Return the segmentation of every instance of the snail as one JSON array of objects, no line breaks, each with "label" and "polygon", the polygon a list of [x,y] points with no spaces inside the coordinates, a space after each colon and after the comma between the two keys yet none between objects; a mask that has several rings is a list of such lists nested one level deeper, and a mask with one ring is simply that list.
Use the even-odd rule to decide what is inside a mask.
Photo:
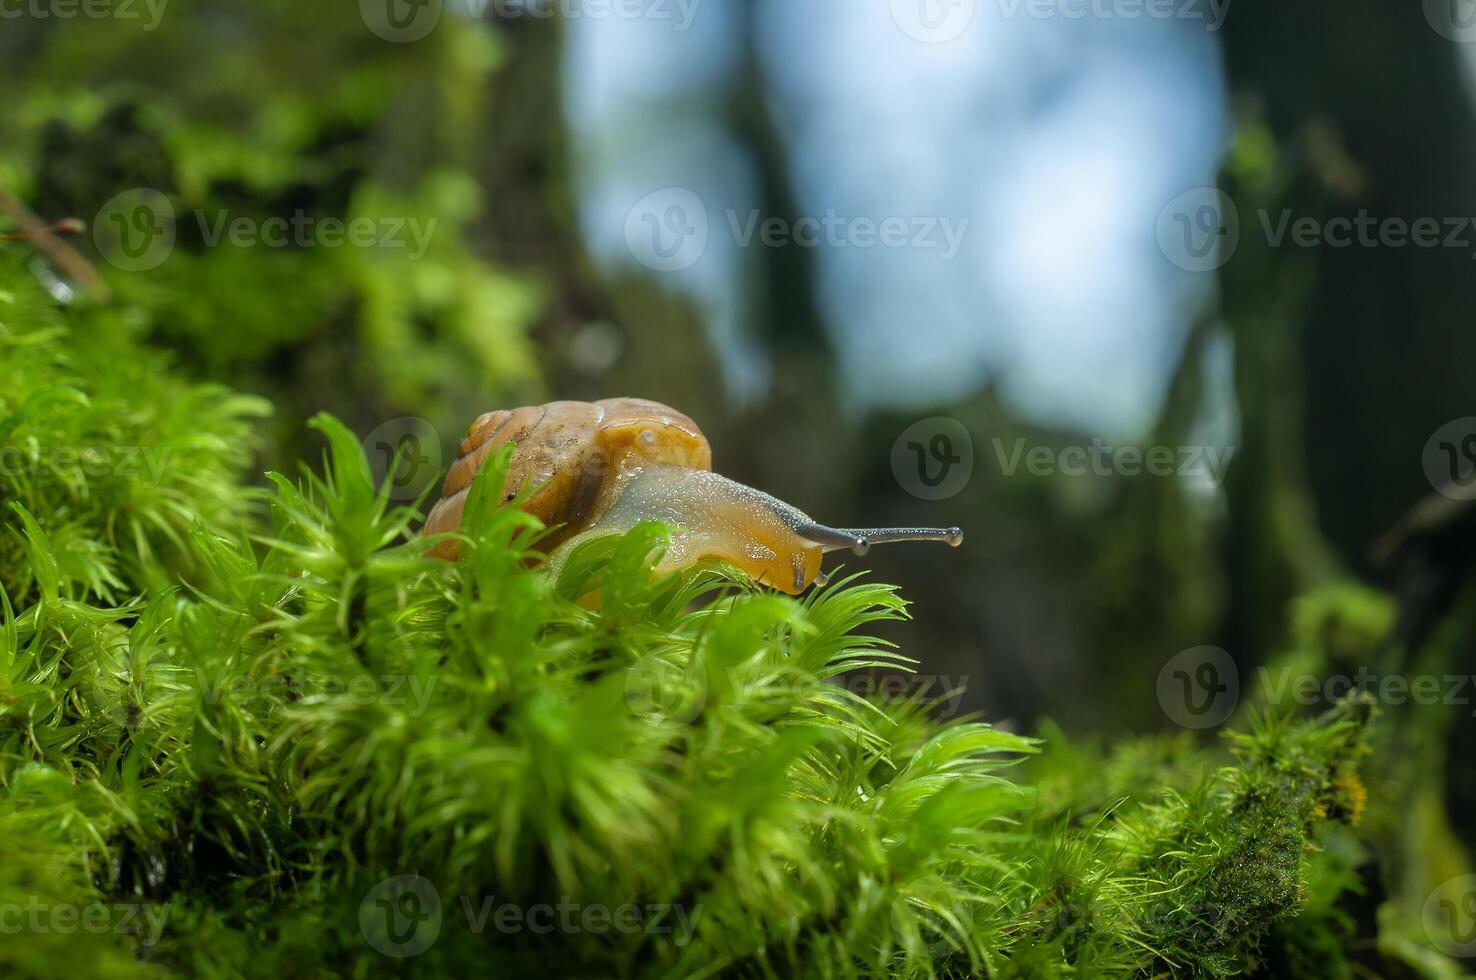
[{"label": "snail", "polygon": [[[863,555],[872,544],[916,540],[943,541],[954,547],[963,541],[960,528],[839,529],[822,525],[789,504],[713,472],[711,448],[695,421],[663,404],[638,398],[616,398],[593,402],[563,401],[485,413],[471,425],[424,527],[426,536],[458,529],[472,481],[485,460],[508,442],[514,443],[504,497],[510,502],[523,489],[532,490],[520,506],[553,530],[539,545],[554,558],[590,536],[624,532],[645,521],[663,521],[673,533],[658,570],[667,572],[709,558],[730,562],[758,582],[797,595],[813,582],[827,582],[820,568],[822,554],[845,548]],[[431,554],[453,561],[459,556],[458,541],[450,538],[435,545]]]}]

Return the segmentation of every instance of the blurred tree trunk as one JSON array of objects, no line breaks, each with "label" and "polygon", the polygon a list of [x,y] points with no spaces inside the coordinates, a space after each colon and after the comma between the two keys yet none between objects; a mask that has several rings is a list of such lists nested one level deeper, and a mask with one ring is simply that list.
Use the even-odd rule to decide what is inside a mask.
[{"label": "blurred tree trunk", "polygon": [[[1269,134],[1276,147],[1289,148],[1300,169],[1276,204],[1293,218],[1438,220],[1443,241],[1452,221],[1463,221],[1460,244],[1423,247],[1383,244],[1299,249],[1288,241],[1272,253],[1259,215],[1241,198],[1242,249],[1224,270],[1225,309],[1237,341],[1237,380],[1247,424],[1232,501],[1238,622],[1253,622],[1289,586],[1283,570],[1307,559],[1284,549],[1281,558],[1256,553],[1287,494],[1315,501],[1315,519],[1344,562],[1367,571],[1371,543],[1429,489],[1420,457],[1433,430],[1452,419],[1476,414],[1471,368],[1476,361],[1476,282],[1468,217],[1473,215],[1476,133],[1460,47],[1438,34],[1413,0],[1371,0],[1353,7],[1335,0],[1239,0],[1227,19],[1224,39],[1232,92],[1264,103]],[[1476,762],[1469,751],[1476,732],[1470,710],[1445,711],[1450,763],[1444,782],[1447,805],[1456,824],[1470,830],[1476,811]],[[1447,650],[1405,651],[1404,664],[1390,663],[1385,669],[1470,672],[1473,657],[1468,643],[1450,643]],[[1255,276],[1245,272],[1259,252],[1268,260]],[[1420,709],[1422,722],[1440,716],[1434,707]],[[1301,489],[1300,458],[1305,458],[1307,498]],[[1282,215],[1273,212],[1264,219],[1275,227]]]},{"label": "blurred tree trunk", "polygon": [[1234,343],[1234,385],[1240,426],[1239,451],[1225,481],[1228,505],[1225,563],[1230,593],[1224,642],[1245,675],[1272,656],[1284,640],[1289,603],[1296,595],[1334,575],[1336,563],[1320,530],[1317,504],[1307,476],[1308,430],[1304,421],[1302,337],[1310,306],[1315,255],[1272,246],[1261,233],[1260,216],[1291,207],[1299,214],[1322,217],[1324,200],[1316,191],[1305,192],[1292,164],[1279,160],[1274,143],[1263,156],[1244,151],[1247,142],[1269,142],[1252,110],[1244,109],[1238,120],[1240,135],[1224,179],[1241,224],[1239,247],[1221,272],[1221,311]]},{"label": "blurred tree trunk", "polygon": [[[1369,545],[1428,489],[1420,463],[1421,451],[1435,427],[1476,410],[1470,382],[1476,335],[1470,328],[1476,293],[1471,241],[1459,248],[1361,247],[1298,249],[1287,240],[1277,251],[1278,265],[1307,264],[1310,277],[1303,309],[1282,327],[1294,336],[1267,340],[1288,345],[1273,363],[1247,365],[1248,352],[1265,348],[1252,337],[1240,360],[1247,370],[1282,385],[1301,380],[1304,402],[1287,426],[1305,428],[1307,469],[1322,528],[1346,562],[1366,570]],[[1265,106],[1265,122],[1277,146],[1293,148],[1307,170],[1276,203],[1293,217],[1356,219],[1362,211],[1379,219],[1463,218],[1472,215],[1476,149],[1472,106],[1458,61],[1458,48],[1431,29],[1417,2],[1373,0],[1354,9],[1334,0],[1240,0],[1229,14],[1224,30],[1230,88],[1235,97],[1253,96]],[[1235,281],[1239,253],[1225,276],[1226,300],[1232,314],[1252,300],[1243,293],[1255,288],[1283,293],[1296,287],[1275,281]],[[1242,248],[1267,245],[1261,216],[1241,206]],[[1243,321],[1234,322],[1238,342],[1251,327]],[[1290,365],[1294,376],[1272,377]],[[1279,212],[1265,216],[1275,226]]]},{"label": "blurred tree trunk", "polygon": [[[551,398],[591,398],[630,393],[685,406],[721,407],[722,369],[696,306],[649,275],[596,269],[579,237],[577,177],[563,105],[563,26],[557,19],[509,18],[497,22],[508,43],[479,174],[492,200],[484,245],[500,262],[554,275],[546,290],[551,306],[537,329]],[[749,248],[743,273],[750,286],[754,328],[770,351],[782,351],[768,398],[742,412],[702,418],[727,474],[762,485],[781,495],[800,487],[822,499],[855,492],[843,476],[853,470],[845,457],[848,432],[833,394],[833,358],[813,298],[813,253],[805,248]],[[714,120],[752,151],[763,216],[797,217],[783,147],[769,117],[766,87],[756,50],[756,10],[745,7],[742,72],[725,101],[713,107]],[[590,374],[572,356],[590,327],[612,326],[620,336],[620,355],[607,371]],[[785,424],[801,414],[806,419],[803,427]],[[758,430],[767,434],[763,440],[742,438]]]}]

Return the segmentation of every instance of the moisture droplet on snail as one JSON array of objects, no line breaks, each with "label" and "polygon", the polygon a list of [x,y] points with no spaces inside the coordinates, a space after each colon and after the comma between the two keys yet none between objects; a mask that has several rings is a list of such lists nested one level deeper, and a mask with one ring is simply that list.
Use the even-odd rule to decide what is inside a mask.
[{"label": "moisture droplet on snail", "polygon": [[[525,489],[532,490],[520,506],[553,530],[539,545],[553,557],[595,535],[622,533],[645,521],[661,521],[672,529],[672,540],[657,570],[671,571],[709,558],[729,562],[760,583],[797,595],[813,582],[827,582],[820,568],[823,554],[847,547],[860,556],[873,544],[911,540],[941,541],[955,547],[963,541],[960,528],[837,529],[818,524],[803,512],[771,496],[712,472],[712,448],[696,424],[689,417],[663,404],[636,398],[616,398],[593,402],[560,401],[486,413],[471,425],[424,528],[427,535],[458,530],[472,481],[485,460],[508,442],[515,443],[504,494],[508,501]],[[455,539],[438,542],[431,554],[456,561],[460,547]]]}]

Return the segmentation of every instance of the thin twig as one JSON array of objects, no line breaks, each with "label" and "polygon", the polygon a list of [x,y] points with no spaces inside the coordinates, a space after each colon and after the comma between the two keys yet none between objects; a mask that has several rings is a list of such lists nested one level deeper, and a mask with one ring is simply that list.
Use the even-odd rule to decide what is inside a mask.
[{"label": "thin twig", "polygon": [[98,301],[105,302],[111,298],[111,291],[92,266],[83,256],[60,238],[53,229],[34,214],[25,204],[0,187],[0,209],[17,224],[30,242],[70,279],[83,287]]}]

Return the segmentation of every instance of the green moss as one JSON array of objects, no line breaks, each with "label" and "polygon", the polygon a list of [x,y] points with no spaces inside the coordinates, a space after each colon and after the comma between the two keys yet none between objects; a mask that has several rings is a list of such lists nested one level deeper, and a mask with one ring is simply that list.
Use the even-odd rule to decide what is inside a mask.
[{"label": "green moss", "polygon": [[[357,437],[327,415],[311,423],[328,443],[322,466],[256,489],[244,482],[255,402],[177,379],[112,312],[80,309],[62,318],[15,263],[0,264],[1,444],[7,452],[0,640],[0,924],[9,909],[134,911],[131,929],[67,927],[48,917],[5,936],[0,957],[6,975],[297,976],[301,975],[966,976],[1227,975],[1336,948],[1347,921],[1337,913],[1357,853],[1316,849],[1327,834],[1356,817],[1365,710],[1353,701],[1316,720],[1261,719],[1222,753],[1182,737],[1072,746],[1053,728],[1042,742],[977,722],[936,723],[923,703],[868,700],[832,681],[850,670],[912,663],[866,630],[908,615],[894,588],[850,579],[797,600],[763,591],[722,567],[655,577],[666,531],[655,525],[588,545],[551,573],[530,550],[541,528],[500,501],[502,465],[485,466],[468,505],[460,563],[426,559],[416,511],[378,493]],[[60,447],[171,446],[157,471],[95,470],[58,460]]]}]

